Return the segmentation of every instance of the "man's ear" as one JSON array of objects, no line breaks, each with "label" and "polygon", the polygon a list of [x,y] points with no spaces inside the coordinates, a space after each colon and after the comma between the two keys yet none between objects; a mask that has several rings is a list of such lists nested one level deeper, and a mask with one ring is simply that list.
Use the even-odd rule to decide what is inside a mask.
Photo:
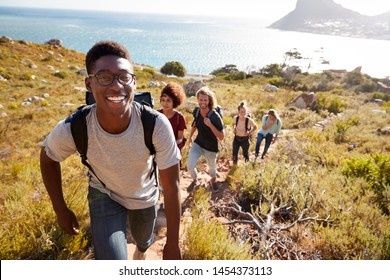
[{"label": "man's ear", "polygon": [[86,77],[85,80],[85,86],[87,90],[87,91],[92,92],[91,85],[90,86],[91,82],[91,79],[88,77]]}]

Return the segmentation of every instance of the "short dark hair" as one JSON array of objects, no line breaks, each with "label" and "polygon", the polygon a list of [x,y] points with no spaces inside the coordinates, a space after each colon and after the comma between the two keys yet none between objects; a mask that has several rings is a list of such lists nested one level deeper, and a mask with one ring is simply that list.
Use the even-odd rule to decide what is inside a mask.
[{"label": "short dark hair", "polygon": [[177,83],[173,82],[169,82],[162,90],[161,92],[160,99],[165,95],[169,96],[172,99],[173,103],[173,108],[176,108],[181,105],[184,101],[186,97],[185,93],[181,85]]},{"label": "short dark hair", "polygon": [[92,74],[91,73],[96,61],[100,58],[104,56],[110,55],[114,55],[129,60],[132,64],[131,59],[131,57],[128,51],[124,46],[117,42],[113,41],[103,40],[105,41],[100,41],[94,44],[93,46],[88,52],[85,60],[87,72],[88,74]]}]

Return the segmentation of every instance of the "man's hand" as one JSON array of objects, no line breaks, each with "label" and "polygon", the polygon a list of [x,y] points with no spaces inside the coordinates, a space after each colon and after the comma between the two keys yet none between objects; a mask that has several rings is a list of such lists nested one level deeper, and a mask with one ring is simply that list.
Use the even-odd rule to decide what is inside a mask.
[{"label": "man's hand", "polygon": [[60,227],[68,234],[73,235],[77,235],[79,232],[79,225],[76,217],[74,213],[69,208],[65,208],[67,209],[58,213],[57,214],[57,220]]},{"label": "man's hand", "polygon": [[172,244],[166,243],[163,250],[163,260],[180,260],[182,259],[180,249],[178,245],[179,244]]},{"label": "man's hand", "polygon": [[206,117],[205,119],[204,117],[204,124],[209,127],[212,125],[211,120],[210,119]]},{"label": "man's hand", "polygon": [[164,170],[159,170],[160,177],[160,181],[164,191],[164,199],[165,211],[167,223],[167,241],[163,251],[163,259],[181,259],[181,255],[179,247],[179,234],[181,214],[181,206],[179,186],[180,184],[179,168],[179,164],[176,164]]}]

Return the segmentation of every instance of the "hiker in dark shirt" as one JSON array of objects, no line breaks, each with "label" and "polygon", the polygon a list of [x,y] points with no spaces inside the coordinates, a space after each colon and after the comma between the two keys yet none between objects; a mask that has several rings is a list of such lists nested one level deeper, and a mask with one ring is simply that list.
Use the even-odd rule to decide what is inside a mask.
[{"label": "hiker in dark shirt", "polygon": [[[217,191],[218,189],[216,178],[216,161],[218,150],[218,140],[223,140],[225,135],[223,122],[221,117],[215,109],[217,106],[215,95],[206,85],[197,91],[196,96],[198,101],[199,107],[196,107],[193,112],[194,120],[189,137],[189,144],[192,143],[188,158],[187,168],[193,180],[187,189],[188,192],[193,191],[195,187],[199,187],[198,176],[196,167],[198,159],[202,156],[205,158],[209,168],[209,173],[211,177],[210,184],[213,191]],[[198,132],[193,144],[192,141],[192,136],[196,129]]]},{"label": "hiker in dark shirt", "polygon": [[[133,259],[145,259],[145,252],[153,241],[159,193],[154,176],[150,176],[153,163],[153,157],[144,140],[144,133],[142,115],[137,108],[142,108],[133,101],[136,88],[136,81],[130,55],[125,47],[113,41],[102,41],[95,44],[86,55],[86,67],[89,75],[85,80],[86,89],[93,94],[96,103],[86,117],[88,137],[88,160],[94,172],[89,172],[89,179],[88,199],[95,259],[117,259],[128,260],[126,232],[128,220],[136,246]],[[163,252],[163,259],[182,259],[178,243],[181,209],[179,187],[179,166],[180,154],[168,119],[162,114],[156,112],[154,131],[151,139],[155,149],[155,160],[158,166],[160,182],[164,191],[164,203],[167,220],[167,239]],[[49,194],[59,225],[67,234],[79,234],[79,225],[75,214],[68,206],[63,196],[60,162],[76,153],[77,149],[71,131],[71,123],[64,120],[58,123],[44,141],[40,160],[43,182]]]},{"label": "hiker in dark shirt", "polygon": [[233,145],[233,164],[236,165],[238,161],[238,156],[239,148],[242,147],[243,154],[245,161],[249,161],[249,154],[250,140],[253,134],[257,129],[257,124],[250,117],[248,113],[248,107],[243,100],[238,107],[238,115],[233,117],[233,130],[234,134]]}]

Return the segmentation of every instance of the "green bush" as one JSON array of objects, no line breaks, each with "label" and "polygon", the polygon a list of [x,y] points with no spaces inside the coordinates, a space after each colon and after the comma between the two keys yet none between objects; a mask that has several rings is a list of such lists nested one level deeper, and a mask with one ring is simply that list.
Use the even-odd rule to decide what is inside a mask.
[{"label": "green bush", "polygon": [[186,74],[186,70],[183,65],[179,62],[175,61],[170,61],[172,62],[168,62],[160,69],[161,73],[168,75],[174,75],[180,77],[184,77]]},{"label": "green bush", "polygon": [[348,177],[352,177],[363,178],[368,183],[368,187],[374,191],[377,196],[377,200],[382,210],[385,214],[390,215],[389,207],[390,199],[390,156],[377,154],[367,158],[353,158],[346,161],[343,168],[343,174]]},{"label": "green bush", "polygon": [[217,76],[223,74],[229,74],[234,72],[238,72],[239,71],[236,65],[232,64],[226,64],[225,66],[212,71],[210,74],[212,75],[216,75]]},{"label": "green bush", "polygon": [[318,92],[320,93],[317,93],[317,106],[319,110],[326,110],[331,113],[336,114],[337,114],[343,111],[343,110],[346,106],[345,102],[342,100],[340,96],[322,92]]},{"label": "green bush", "polygon": [[280,77],[283,75],[283,71],[282,67],[278,64],[274,63],[275,64],[270,64],[260,69],[260,74],[266,77],[274,77],[272,76]]}]

